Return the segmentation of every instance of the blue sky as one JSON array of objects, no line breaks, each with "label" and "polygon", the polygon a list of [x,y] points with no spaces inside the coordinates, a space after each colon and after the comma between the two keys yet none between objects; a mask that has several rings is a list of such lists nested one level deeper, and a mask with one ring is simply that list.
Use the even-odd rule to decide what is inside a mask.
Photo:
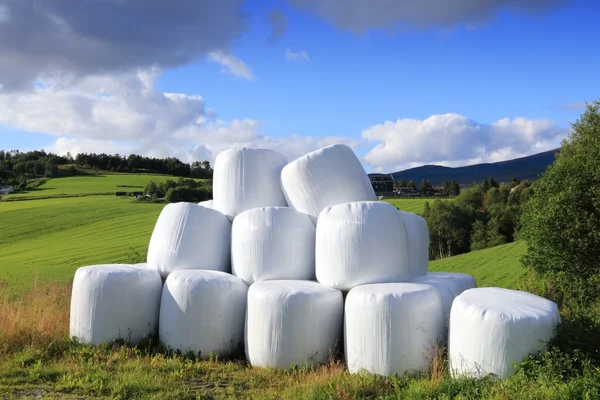
[{"label": "blue sky", "polygon": [[[114,48],[114,64],[108,63],[96,71],[79,53],[70,52],[73,42],[41,56],[8,43],[1,43],[13,47],[12,69],[0,67],[0,147],[6,149],[45,148],[55,152],[102,151],[179,157],[186,160],[211,159],[229,145],[270,147],[292,158],[336,141],[351,145],[368,170],[388,171],[431,163],[455,166],[518,157],[553,148],[568,134],[569,126],[583,111],[583,102],[597,99],[600,92],[597,18],[600,7],[589,0],[553,6],[536,5],[531,12],[514,11],[488,2],[465,1],[476,5],[477,15],[473,17],[472,8],[430,16],[427,9],[412,14],[385,8],[386,1],[372,0],[368,17],[343,20],[356,0],[322,11],[305,5],[315,1],[230,1],[232,12],[246,11],[252,15],[237,32],[222,32],[218,25],[195,32],[208,44],[200,49],[177,36],[188,59],[181,61],[171,54],[148,52],[131,61],[120,62],[123,49]],[[44,90],[23,84],[15,88],[8,85],[11,72],[19,69],[19,57],[26,61],[39,56],[41,67],[28,73],[30,82],[45,82]],[[269,39],[273,29],[268,15],[276,9],[286,28],[275,41]],[[93,18],[50,6],[72,30],[78,29],[74,18]],[[5,22],[0,1],[0,38],[3,25],[19,22],[17,13],[5,0]],[[399,27],[391,30],[381,29],[388,17],[399,24],[417,21],[427,24],[427,28]],[[98,31],[95,38],[106,39],[101,51],[114,43]],[[185,14],[186,0],[172,3]],[[205,10],[222,18],[227,9]],[[130,21],[144,23],[133,8]],[[168,27],[169,20],[158,15],[156,20]],[[295,60],[286,60],[286,53],[297,55]],[[163,93],[178,93],[177,100]],[[222,55],[217,62],[213,50]],[[358,25],[364,32],[354,32]],[[178,13],[169,17],[177,21]]]}]

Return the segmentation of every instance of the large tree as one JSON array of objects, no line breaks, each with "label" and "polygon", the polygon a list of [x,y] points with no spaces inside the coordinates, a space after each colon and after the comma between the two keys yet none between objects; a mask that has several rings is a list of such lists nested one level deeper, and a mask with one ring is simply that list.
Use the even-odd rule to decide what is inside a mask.
[{"label": "large tree", "polygon": [[[524,265],[543,274],[547,273],[568,278],[563,282],[579,281],[583,283],[590,278],[600,275],[600,101],[587,105],[587,110],[572,126],[573,130],[568,139],[563,142],[560,152],[553,163],[533,186],[534,191],[524,207],[522,221],[522,235],[529,249],[523,259]],[[581,284],[589,289],[595,289],[586,284]]]}]

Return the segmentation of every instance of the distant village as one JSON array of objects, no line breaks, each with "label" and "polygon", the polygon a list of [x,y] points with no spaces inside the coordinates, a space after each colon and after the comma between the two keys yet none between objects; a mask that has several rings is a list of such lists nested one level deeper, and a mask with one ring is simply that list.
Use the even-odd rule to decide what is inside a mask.
[{"label": "distant village", "polygon": [[449,182],[442,186],[433,186],[426,180],[422,180],[418,189],[414,181],[396,181],[391,174],[372,173],[368,175],[376,195],[380,197],[419,197],[442,196],[446,196],[459,193],[451,193],[459,190],[457,182]]}]

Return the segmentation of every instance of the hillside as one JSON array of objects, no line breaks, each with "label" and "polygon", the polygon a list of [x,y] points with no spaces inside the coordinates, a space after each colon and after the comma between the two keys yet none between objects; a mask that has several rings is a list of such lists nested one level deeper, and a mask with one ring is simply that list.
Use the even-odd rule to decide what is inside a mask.
[{"label": "hillside", "polygon": [[519,241],[511,243],[481,250],[475,251],[444,259],[436,260],[429,263],[429,271],[448,272],[457,272],[470,274],[476,279],[478,286],[495,286],[507,288],[516,289],[520,278],[524,275],[525,271],[520,262],[521,257],[526,253],[526,246],[524,242]]},{"label": "hillside", "polygon": [[486,163],[454,168],[435,165],[426,165],[392,173],[395,180],[413,180],[417,185],[424,179],[428,180],[432,185],[441,185],[444,181],[453,180],[457,182],[461,185],[467,185],[473,182],[480,182],[489,177],[493,177],[497,182],[509,182],[514,176],[519,180],[536,180],[541,173],[554,161],[555,154],[560,150],[558,148],[550,151],[544,152],[529,156],[501,162],[491,163]]},{"label": "hillside", "polygon": [[[80,195],[113,195],[117,192],[141,192],[151,180],[157,183],[171,180],[178,181],[179,177],[167,175],[117,173],[119,174],[103,174],[80,176],[55,178],[49,179],[38,187],[22,192],[17,192],[10,195],[2,196],[6,200],[43,198],[54,197]],[[197,181],[202,179],[194,178]]]},{"label": "hillside", "polygon": [[[17,290],[29,287],[37,279],[41,282],[52,280],[69,281],[78,267],[90,264],[128,262],[135,253],[140,257],[144,257],[154,225],[163,205],[140,203],[130,198],[105,195],[100,193],[126,189],[121,186],[141,187],[151,179],[166,179],[170,177],[146,175],[110,175],[51,179],[35,191],[36,195],[46,194],[50,195],[92,193],[97,192],[94,196],[0,202],[0,224],[3,228],[0,237],[0,278],[10,287]],[[453,271],[471,273],[483,284],[500,284],[510,287],[514,286],[514,279],[520,266],[516,257],[521,250],[520,245],[508,245],[497,248],[433,262],[432,269],[442,271]],[[422,213],[425,199],[392,199],[392,204],[405,211]]]}]

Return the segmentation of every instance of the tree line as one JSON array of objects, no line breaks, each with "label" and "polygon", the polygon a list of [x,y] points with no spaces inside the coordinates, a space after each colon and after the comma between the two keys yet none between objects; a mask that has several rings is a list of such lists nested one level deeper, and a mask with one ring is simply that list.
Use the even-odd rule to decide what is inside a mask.
[{"label": "tree line", "polygon": [[172,157],[163,159],[147,157],[133,154],[128,156],[90,153],[81,153],[73,157],[68,153],[64,156],[38,150],[26,152],[0,150],[0,185],[12,185],[18,189],[25,190],[28,186],[28,180],[35,178],[49,178],[63,176],[69,176],[89,173],[89,170],[95,170],[128,173],[148,173],[163,174],[189,178],[212,179],[213,169],[208,161],[195,161],[189,164]]},{"label": "tree line", "polygon": [[143,201],[157,201],[162,198],[166,203],[183,202],[198,202],[212,199],[212,180],[198,181],[192,179],[180,178],[176,181],[172,179],[157,183],[151,180],[145,187],[144,191],[150,198],[140,199]]},{"label": "tree line", "polygon": [[492,178],[488,178],[481,184],[473,184],[464,190],[452,201],[436,200],[432,203],[426,201],[423,215],[428,224],[430,233],[430,259],[443,258],[512,242],[519,237],[521,228],[520,221],[522,206],[532,194],[532,183],[528,181],[519,182],[515,179],[508,183],[499,184]]},{"label": "tree line", "polygon": [[69,158],[42,151],[33,151],[27,152],[11,151],[9,152],[0,150],[0,185],[11,185],[23,191],[28,185],[28,178],[41,178],[45,177],[50,178],[60,175],[59,166],[60,165],[69,163]]},{"label": "tree line", "polygon": [[99,154],[91,153],[79,153],[73,160],[75,166],[108,171],[131,173],[151,173],[171,175],[181,177],[188,177],[208,179],[212,178],[213,170],[208,161],[195,161],[190,164],[185,163],[174,157],[169,157],[164,159],[148,157],[132,154],[127,157],[117,154],[111,155],[103,153]]},{"label": "tree line", "polygon": [[[416,183],[412,180],[394,180],[394,189],[407,188],[417,190],[423,194],[432,194],[435,192],[434,187],[427,179],[423,179],[420,183],[418,189]],[[460,186],[456,181],[450,180],[443,182],[442,187],[442,192],[447,195],[452,196],[457,196],[460,192]]]}]

